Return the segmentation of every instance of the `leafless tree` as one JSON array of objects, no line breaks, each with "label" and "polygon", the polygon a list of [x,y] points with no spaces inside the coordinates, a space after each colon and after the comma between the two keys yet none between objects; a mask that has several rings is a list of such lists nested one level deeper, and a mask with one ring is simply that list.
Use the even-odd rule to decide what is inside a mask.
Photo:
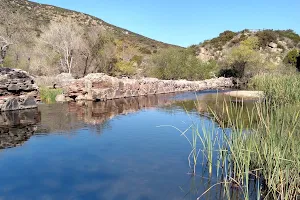
[{"label": "leafless tree", "polygon": [[0,66],[3,65],[4,60],[5,58],[10,45],[13,43],[10,43],[7,39],[0,35]]},{"label": "leafless tree", "polygon": [[40,39],[44,44],[56,52],[60,57],[60,65],[63,71],[71,73],[74,67],[76,60],[76,54],[80,49],[84,43],[83,38],[83,30],[84,29],[69,19],[62,22],[51,22],[48,28],[44,29]]},{"label": "leafless tree", "polygon": [[6,9],[4,9],[0,4],[0,11],[1,9],[0,16],[0,65],[3,65],[4,60],[9,50],[11,45],[16,44],[17,44],[21,41],[23,41],[27,38],[27,34],[26,34],[29,28],[28,23],[25,16],[24,16],[18,11],[13,11]]}]

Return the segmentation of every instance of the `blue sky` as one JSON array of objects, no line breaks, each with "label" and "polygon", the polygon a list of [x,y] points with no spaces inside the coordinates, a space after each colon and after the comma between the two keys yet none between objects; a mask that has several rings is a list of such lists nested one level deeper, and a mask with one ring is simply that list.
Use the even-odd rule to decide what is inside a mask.
[{"label": "blue sky", "polygon": [[86,13],[97,17],[107,22],[154,39],[168,43],[184,46],[189,46],[217,36],[225,30],[239,31],[245,29],[294,29],[299,35],[300,31],[300,0],[250,0],[246,1],[240,0],[153,0],[59,0],[32,0],[36,2],[54,5],[61,7]]}]

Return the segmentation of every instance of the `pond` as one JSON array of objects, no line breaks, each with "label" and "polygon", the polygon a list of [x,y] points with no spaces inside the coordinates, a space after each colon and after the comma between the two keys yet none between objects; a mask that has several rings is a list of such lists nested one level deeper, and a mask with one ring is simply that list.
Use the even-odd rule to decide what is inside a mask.
[{"label": "pond", "polygon": [[[0,186],[0,199],[68,199],[135,200],[196,199],[204,193],[200,199],[226,199],[222,189],[222,185],[218,185],[217,170],[213,167],[213,174],[209,174],[201,154],[198,159],[202,161],[197,166],[197,172],[195,176],[191,175],[188,159],[191,149],[187,141],[173,126],[181,130],[185,130],[193,123],[197,123],[201,126],[218,129],[218,124],[212,121],[209,116],[208,107],[218,104],[217,96],[224,96],[216,91],[202,91],[204,92],[175,94],[122,99],[104,102],[98,102],[40,105],[38,110],[29,110],[0,114]],[[232,188],[230,194],[233,199],[241,198],[240,190]],[[198,105],[197,109],[191,102],[195,102],[197,96]]]}]

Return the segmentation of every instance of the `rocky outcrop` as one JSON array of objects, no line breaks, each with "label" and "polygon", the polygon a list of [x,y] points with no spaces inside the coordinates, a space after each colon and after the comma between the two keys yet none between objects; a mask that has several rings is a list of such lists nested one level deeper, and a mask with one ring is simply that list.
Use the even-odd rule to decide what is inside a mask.
[{"label": "rocky outcrop", "polygon": [[37,128],[36,124],[41,121],[40,120],[40,114],[37,109],[32,109],[28,110],[16,111],[8,112],[4,112],[0,113],[0,149],[9,148],[19,146],[21,145],[31,137],[35,132]]},{"label": "rocky outcrop", "polygon": [[134,79],[122,78],[121,79],[113,77],[100,73],[96,73],[94,74],[90,74],[83,78],[72,81],[64,87],[64,93],[65,97],[69,97],[79,101],[83,100],[100,101],[123,98],[132,97],[152,95],[159,94],[164,94],[177,92],[192,91],[197,91],[210,89],[214,89],[226,87],[232,87],[233,83],[231,78],[218,78],[201,81],[173,80],[161,80],[153,78]]},{"label": "rocky outcrop", "polygon": [[27,74],[27,72],[17,69],[4,68],[0,68],[0,111],[7,111],[24,109],[33,108],[37,107],[35,99],[38,94],[38,88],[33,78]]}]

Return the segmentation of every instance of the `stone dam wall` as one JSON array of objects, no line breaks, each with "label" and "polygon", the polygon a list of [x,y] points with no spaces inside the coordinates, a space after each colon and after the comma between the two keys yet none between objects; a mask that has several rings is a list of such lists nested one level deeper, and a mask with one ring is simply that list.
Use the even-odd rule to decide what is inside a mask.
[{"label": "stone dam wall", "polygon": [[200,81],[174,80],[161,80],[153,78],[134,79],[124,78],[118,78],[109,76],[105,74],[99,73],[90,74],[83,78],[79,79],[70,79],[68,82],[64,80],[62,86],[64,90],[64,94],[57,97],[57,101],[69,101],[70,99],[74,99],[77,101],[87,100],[92,101],[104,101],[114,99],[152,95],[161,94],[190,91],[198,91],[212,89],[216,89],[234,87],[233,82],[231,78],[222,78],[224,77]]}]

